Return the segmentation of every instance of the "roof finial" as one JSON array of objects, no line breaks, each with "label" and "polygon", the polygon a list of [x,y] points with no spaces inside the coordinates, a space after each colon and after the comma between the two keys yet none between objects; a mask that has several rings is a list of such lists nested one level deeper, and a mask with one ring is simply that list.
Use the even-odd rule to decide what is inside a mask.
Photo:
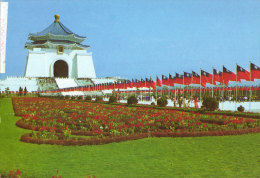
[{"label": "roof finial", "polygon": [[59,22],[59,20],[60,16],[57,14],[55,14],[54,18],[55,16],[55,22]]}]

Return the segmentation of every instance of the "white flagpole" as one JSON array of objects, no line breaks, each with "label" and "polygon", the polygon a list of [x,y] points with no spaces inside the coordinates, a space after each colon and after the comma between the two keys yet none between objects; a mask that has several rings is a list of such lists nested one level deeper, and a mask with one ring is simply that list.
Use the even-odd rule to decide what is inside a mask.
[{"label": "white flagpole", "polygon": [[156,77],[156,98],[155,99],[156,103],[155,103],[157,106],[157,96],[158,98],[157,89],[157,75]]},{"label": "white flagpole", "polygon": [[213,85],[214,79],[214,71],[213,69],[212,78],[212,99],[213,97],[213,89],[214,83]]},{"label": "white flagpole", "polygon": [[252,83],[251,68],[251,60],[250,62],[250,81],[251,85],[250,83],[250,89],[249,102],[249,113],[251,110],[251,101],[252,93],[251,89]]},{"label": "white flagpole", "polygon": [[[160,87],[162,87],[161,90],[161,98],[163,95],[163,86]],[[161,86],[162,84],[162,73],[161,75]]]},{"label": "white flagpole", "polygon": [[185,96],[184,85],[185,87],[184,82],[184,70],[183,73],[183,107],[186,107],[186,102],[185,104],[186,100],[185,102],[186,99]]},{"label": "white flagpole", "polygon": [[238,65],[236,63],[236,95],[235,106],[235,110],[236,112],[237,104],[237,84],[238,80],[237,76],[238,72],[237,69]]},{"label": "white flagpole", "polygon": [[144,90],[145,97],[145,101],[146,99],[146,87],[147,89],[146,84],[146,76],[145,78],[145,92]]},{"label": "white flagpole", "polygon": [[201,97],[201,81],[202,73],[200,68],[200,102],[201,106],[200,107],[202,106]]}]

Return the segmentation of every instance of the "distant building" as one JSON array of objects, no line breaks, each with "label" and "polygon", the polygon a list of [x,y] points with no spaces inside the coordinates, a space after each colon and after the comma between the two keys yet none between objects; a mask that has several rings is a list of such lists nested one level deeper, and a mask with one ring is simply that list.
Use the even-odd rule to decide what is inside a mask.
[{"label": "distant building", "polygon": [[55,21],[48,27],[41,32],[29,34],[28,39],[32,41],[25,44],[25,48],[27,48],[29,53],[28,53],[26,66],[25,73],[25,77],[53,77],[76,78],[96,78],[95,70],[92,58],[92,54],[87,52],[87,50],[90,46],[81,44],[87,37],[80,36],[72,32],[59,21],[59,15],[55,15]]}]

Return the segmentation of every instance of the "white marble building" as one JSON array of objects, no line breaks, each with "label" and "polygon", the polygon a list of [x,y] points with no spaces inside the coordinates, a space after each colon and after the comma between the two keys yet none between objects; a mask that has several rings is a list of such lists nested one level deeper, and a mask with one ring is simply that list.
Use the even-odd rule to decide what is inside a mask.
[{"label": "white marble building", "polygon": [[42,31],[34,34],[29,34],[28,39],[33,42],[27,42],[25,46],[28,50],[27,62],[25,72],[25,77],[54,77],[77,78],[96,78],[96,75],[91,53],[87,52],[87,50],[90,46],[81,44],[87,37],[80,36],[72,32],[59,21],[59,16],[55,14],[55,21],[48,27]]}]

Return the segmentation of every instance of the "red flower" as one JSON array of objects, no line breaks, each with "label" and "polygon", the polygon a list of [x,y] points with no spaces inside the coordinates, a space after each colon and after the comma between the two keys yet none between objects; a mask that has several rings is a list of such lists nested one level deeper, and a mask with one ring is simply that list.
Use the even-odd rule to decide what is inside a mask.
[{"label": "red flower", "polygon": [[45,126],[42,126],[40,129],[40,131],[47,131],[49,129]]},{"label": "red flower", "polygon": [[12,169],[11,172],[10,170],[8,175],[11,177],[13,174],[14,176],[14,173]]},{"label": "red flower", "polygon": [[17,169],[17,172],[16,170],[15,175],[19,175],[20,177],[21,173],[19,169]]}]

